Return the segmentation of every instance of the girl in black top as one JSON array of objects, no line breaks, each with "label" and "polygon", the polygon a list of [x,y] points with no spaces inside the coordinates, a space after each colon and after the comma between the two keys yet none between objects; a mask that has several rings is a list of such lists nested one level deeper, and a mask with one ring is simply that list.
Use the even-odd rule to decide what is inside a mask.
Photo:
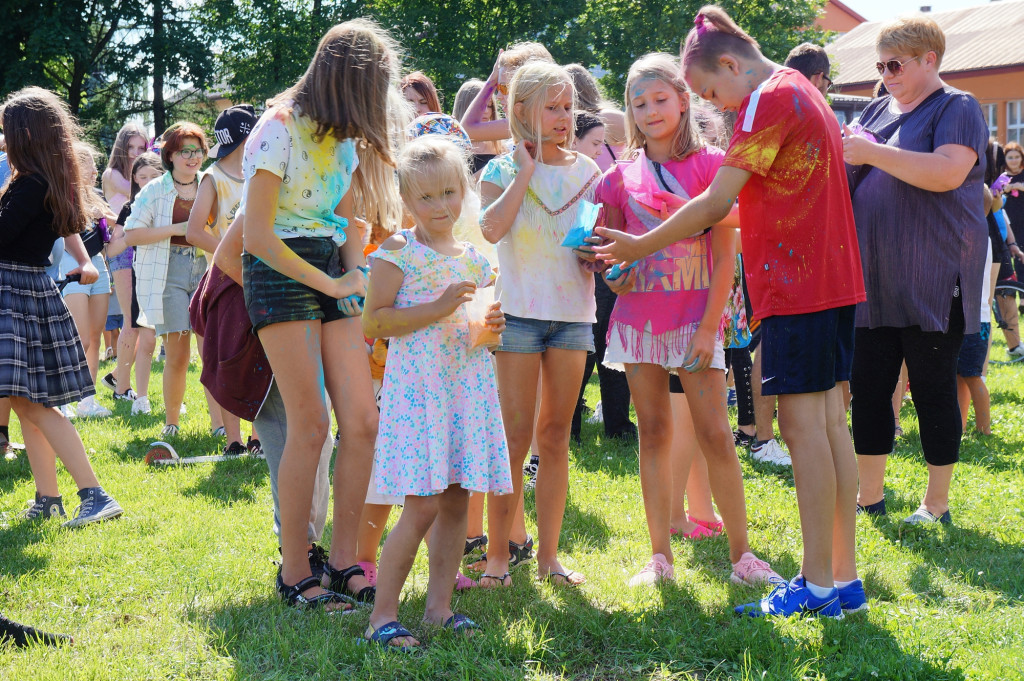
[{"label": "girl in black top", "polygon": [[55,458],[58,454],[78,486],[82,502],[77,516],[65,525],[74,527],[120,515],[123,509],[100,487],[75,427],[56,408],[96,393],[77,330],[55,284],[45,272],[55,240],[66,236],[68,249],[80,266],[67,274],[79,274],[87,284],[99,278],[78,235],[85,228],[88,217],[79,167],[74,161],[73,144],[78,128],[66,107],[52,92],[32,87],[15,92],[6,99],[1,114],[12,178],[0,195],[0,397],[8,397],[20,420],[37,489],[35,501],[24,516],[31,519],[65,515],[57,484]]}]

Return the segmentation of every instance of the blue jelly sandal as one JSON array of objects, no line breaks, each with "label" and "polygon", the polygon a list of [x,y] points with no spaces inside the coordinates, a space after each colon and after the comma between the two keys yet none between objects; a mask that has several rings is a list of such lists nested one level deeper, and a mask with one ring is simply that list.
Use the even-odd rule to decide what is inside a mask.
[{"label": "blue jelly sandal", "polygon": [[466,635],[472,635],[471,631],[480,629],[479,625],[477,624],[466,615],[455,613],[442,624],[442,628],[457,633],[465,631]]},{"label": "blue jelly sandal", "polygon": [[[359,640],[363,643],[371,643],[376,644],[388,650],[397,650],[404,653],[411,653],[420,646],[392,646],[390,643],[393,639],[401,637],[414,637],[411,633],[396,620],[387,623],[373,630],[371,634],[367,637]],[[373,629],[372,625],[368,626]]]}]

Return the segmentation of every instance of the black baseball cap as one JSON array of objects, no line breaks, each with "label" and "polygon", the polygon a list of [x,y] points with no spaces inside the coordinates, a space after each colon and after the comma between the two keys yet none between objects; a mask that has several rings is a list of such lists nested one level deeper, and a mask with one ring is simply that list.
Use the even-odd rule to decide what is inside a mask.
[{"label": "black baseball cap", "polygon": [[217,142],[209,151],[209,157],[217,159],[222,158],[233,152],[246,138],[250,133],[257,120],[254,108],[251,104],[240,104],[228,108],[220,113],[215,123],[214,132]]}]

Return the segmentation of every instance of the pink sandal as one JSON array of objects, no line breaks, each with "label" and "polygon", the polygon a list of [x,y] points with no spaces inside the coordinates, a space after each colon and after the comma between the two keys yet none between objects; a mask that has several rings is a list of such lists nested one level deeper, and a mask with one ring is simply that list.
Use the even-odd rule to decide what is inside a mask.
[{"label": "pink sandal", "polygon": [[686,532],[682,532],[674,528],[670,528],[670,535],[675,536],[680,536],[685,539],[694,540],[699,540],[718,536],[719,533],[703,525],[696,524],[693,530]]},{"label": "pink sandal", "polygon": [[361,561],[356,564],[363,569],[364,575],[370,586],[376,587],[377,575],[377,567],[374,563],[367,561]]},{"label": "pink sandal", "polygon": [[455,590],[460,591],[479,587],[479,583],[466,576],[460,571],[457,575]]},{"label": "pink sandal", "polygon": [[692,522],[698,525],[709,529],[716,533],[712,536],[720,535],[724,529],[724,522],[713,520],[709,521],[700,519],[688,514],[688,519]]}]

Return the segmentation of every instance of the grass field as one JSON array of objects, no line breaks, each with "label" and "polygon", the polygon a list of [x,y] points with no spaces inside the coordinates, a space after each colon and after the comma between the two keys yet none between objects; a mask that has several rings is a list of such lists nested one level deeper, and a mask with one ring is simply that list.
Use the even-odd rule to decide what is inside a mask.
[{"label": "grass field", "polygon": [[[34,490],[28,461],[0,462],[0,607],[5,615],[47,630],[73,634],[77,645],[61,649],[0,647],[0,679],[936,679],[1024,679],[1024,386],[1022,365],[992,366],[988,382],[992,395],[994,436],[965,435],[953,493],[954,527],[908,528],[898,521],[915,509],[925,486],[925,475],[913,407],[903,407],[905,436],[890,461],[888,488],[889,520],[858,519],[858,556],[872,610],[838,621],[770,621],[734,618],[730,606],[759,597],[759,591],[730,585],[726,538],[675,544],[677,583],[646,590],[631,590],[623,584],[649,557],[635,448],[602,440],[598,426],[585,425],[582,447],[574,447],[569,499],[562,539],[566,564],[587,574],[590,582],[579,591],[558,590],[535,581],[528,568],[515,574],[513,589],[497,592],[476,590],[458,595],[456,606],[484,627],[471,641],[430,631],[419,625],[427,577],[423,550],[406,587],[401,619],[427,644],[423,653],[407,656],[356,645],[369,616],[366,610],[345,617],[297,612],[280,604],[273,588],[277,542],[271,531],[271,497],[266,465],[257,459],[170,469],[147,467],[141,460],[162,426],[159,364],[153,374],[154,415],[130,417],[128,405],[101,395],[114,417],[78,424],[102,483],[126,509],[123,519],[74,531],[63,530],[58,521],[28,522],[18,517]],[[800,561],[800,535],[791,471],[753,464],[742,452],[752,547],[785,576],[795,574]],[[191,367],[182,439],[184,454],[212,454],[221,445],[208,435],[197,367]],[[76,500],[72,480],[59,468],[65,501]],[[1005,346],[997,342],[992,356],[1005,357]]]}]

